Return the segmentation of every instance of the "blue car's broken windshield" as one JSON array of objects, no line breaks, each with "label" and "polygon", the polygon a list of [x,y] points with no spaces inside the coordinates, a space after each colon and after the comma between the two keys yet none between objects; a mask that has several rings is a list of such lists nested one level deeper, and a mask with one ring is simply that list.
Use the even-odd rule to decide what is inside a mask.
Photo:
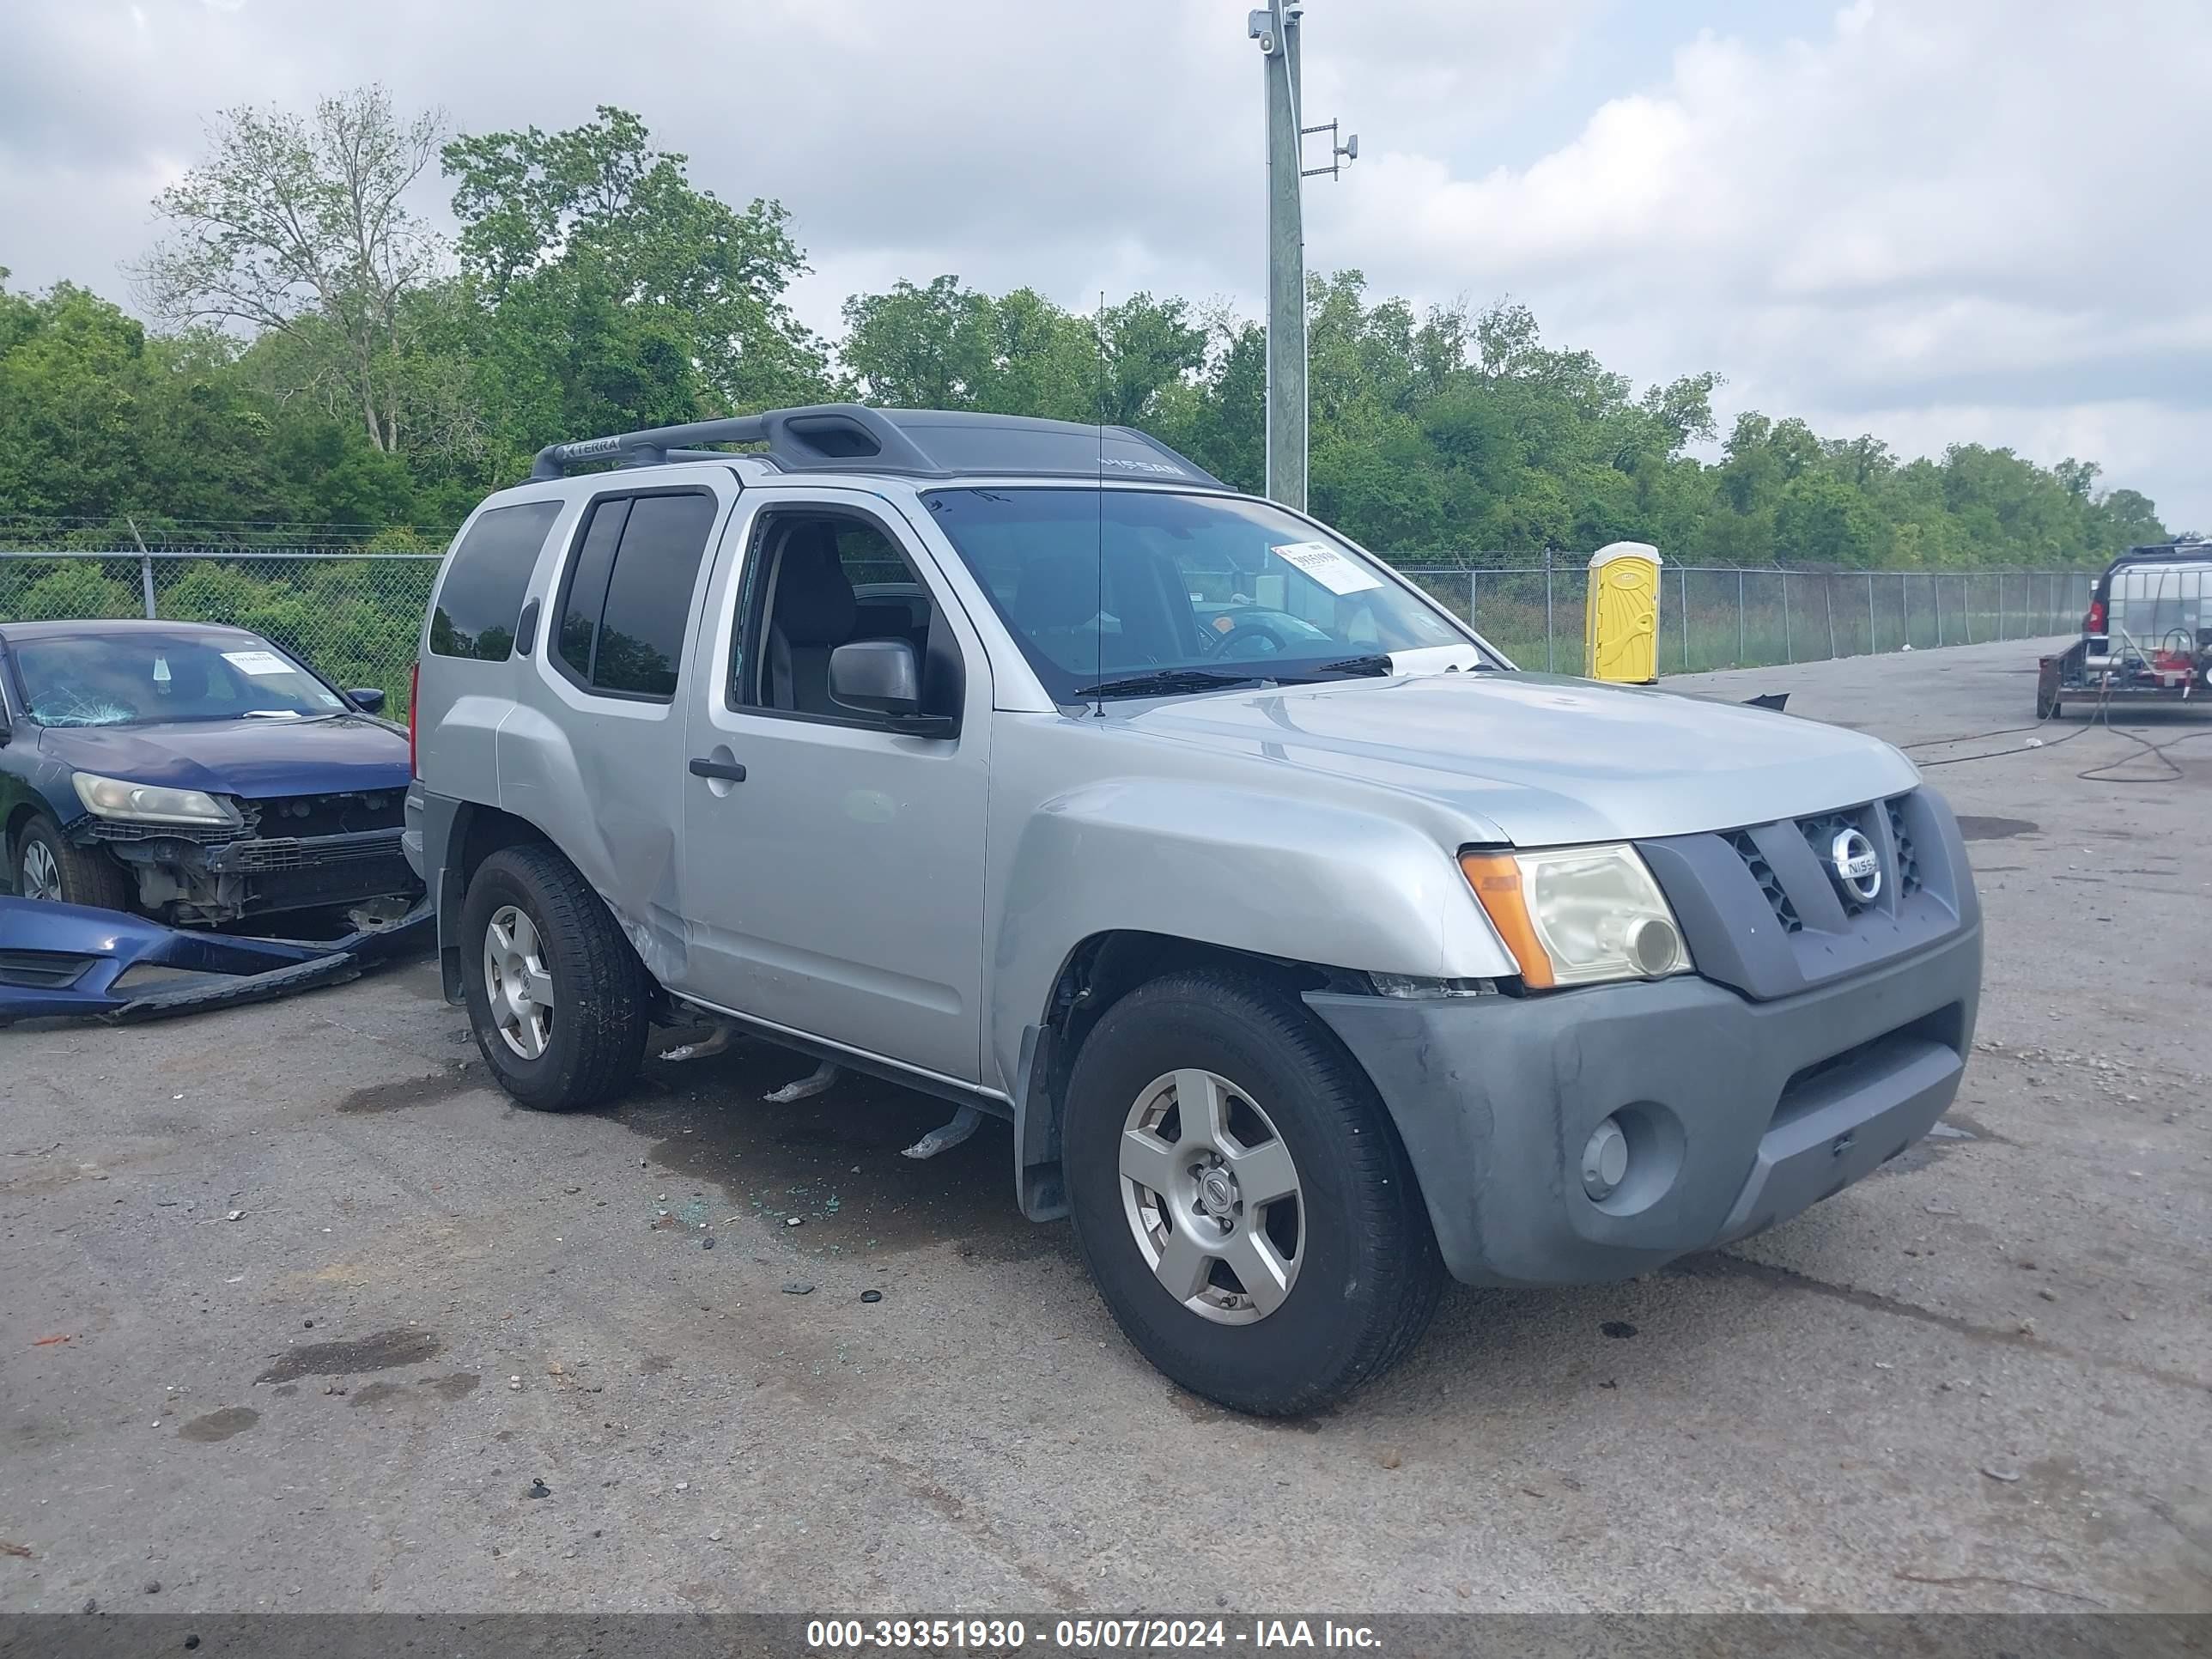
[{"label": "blue car's broken windshield", "polygon": [[344,709],[342,700],[301,665],[268,641],[244,634],[226,636],[137,632],[21,640],[13,651],[31,719],[47,726],[96,726],[261,718],[283,720],[331,715]]}]

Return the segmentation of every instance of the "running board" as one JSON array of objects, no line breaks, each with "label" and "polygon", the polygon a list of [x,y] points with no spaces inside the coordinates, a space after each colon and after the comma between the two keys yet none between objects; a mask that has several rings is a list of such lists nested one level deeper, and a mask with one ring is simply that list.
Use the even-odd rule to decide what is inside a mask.
[{"label": "running board", "polygon": [[993,1115],[1006,1119],[1013,1117],[1012,1103],[1002,1092],[807,1034],[763,1018],[738,1012],[693,996],[677,995],[678,1003],[732,1021],[753,1034],[820,1061],[830,1061],[851,1070],[959,1104],[975,1104]]}]

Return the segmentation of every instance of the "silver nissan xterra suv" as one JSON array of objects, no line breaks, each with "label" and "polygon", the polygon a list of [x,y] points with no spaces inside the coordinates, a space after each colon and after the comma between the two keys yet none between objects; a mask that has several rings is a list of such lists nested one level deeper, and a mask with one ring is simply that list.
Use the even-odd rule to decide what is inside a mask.
[{"label": "silver nissan xterra suv", "polygon": [[1979,908],[1954,816],[1895,748],[1847,729],[1680,696],[1524,673],[1390,567],[1304,515],[1235,491],[1138,431],[992,416],[829,405],[557,445],[470,516],[445,560],[422,642],[405,847],[436,896],[443,981],[505,1089],[529,1106],[576,1109],[621,1092],[639,1065],[649,1026],[719,1016],[760,1036],[1009,1121],[1018,1201],[1036,1220],[1067,1216],[1105,1300],[1136,1347],[1177,1383],[1247,1412],[1310,1411],[1389,1367],[1422,1332],[1443,1280],[1527,1287],[1620,1279],[1768,1228],[1864,1176],[1928,1132],[1954,1095],[1972,1036],[1982,963]]}]

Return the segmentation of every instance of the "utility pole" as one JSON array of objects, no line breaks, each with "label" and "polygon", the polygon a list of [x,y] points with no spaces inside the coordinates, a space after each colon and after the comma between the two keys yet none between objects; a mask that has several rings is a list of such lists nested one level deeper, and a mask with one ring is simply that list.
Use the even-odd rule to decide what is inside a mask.
[{"label": "utility pole", "polygon": [[[1262,52],[1268,165],[1268,285],[1266,492],[1269,498],[1302,511],[1307,504],[1308,422],[1307,347],[1302,197],[1302,178],[1324,173],[1338,177],[1341,162],[1357,158],[1358,136],[1338,143],[1336,121],[1309,128],[1302,125],[1300,51],[1301,8],[1297,0],[1270,0],[1267,7],[1249,13],[1248,31]],[[1308,134],[1325,131],[1332,135],[1329,165],[1309,170],[1303,167],[1303,140]]]}]

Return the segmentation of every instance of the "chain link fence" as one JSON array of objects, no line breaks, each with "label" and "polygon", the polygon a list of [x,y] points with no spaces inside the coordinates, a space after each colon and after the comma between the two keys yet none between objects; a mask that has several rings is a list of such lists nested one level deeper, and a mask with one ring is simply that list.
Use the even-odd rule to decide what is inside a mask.
[{"label": "chain link fence", "polygon": [[[2094,572],[2040,570],[1927,572],[1716,568],[1668,564],[1662,568],[1657,658],[1661,675],[1792,663],[1856,655],[2064,634],[2077,629],[2096,576]],[[1587,561],[1569,556],[1550,564],[1453,568],[1401,565],[1402,571],[1526,668],[1576,674],[1583,672]]]},{"label": "chain link fence", "polygon": [[[404,709],[410,672],[443,538],[409,535],[414,547],[282,544],[281,527],[252,534],[187,541],[179,533],[143,537],[144,546],[0,545],[0,621],[137,617],[232,623],[265,635],[346,686],[381,686],[395,714]],[[1669,566],[1663,568],[1658,660],[1662,675],[2070,633],[2087,607],[2094,573],[2062,571],[1883,572]],[[1564,555],[1547,564],[1445,566],[1401,561],[1403,572],[1526,668],[1578,674],[1583,668],[1585,560]]]},{"label": "chain link fence", "polygon": [[319,549],[271,550],[150,548],[147,550],[0,550],[0,621],[140,617],[234,624],[261,635],[319,669],[331,681],[348,688],[381,687],[393,717],[404,719],[416,643],[441,554]]}]

